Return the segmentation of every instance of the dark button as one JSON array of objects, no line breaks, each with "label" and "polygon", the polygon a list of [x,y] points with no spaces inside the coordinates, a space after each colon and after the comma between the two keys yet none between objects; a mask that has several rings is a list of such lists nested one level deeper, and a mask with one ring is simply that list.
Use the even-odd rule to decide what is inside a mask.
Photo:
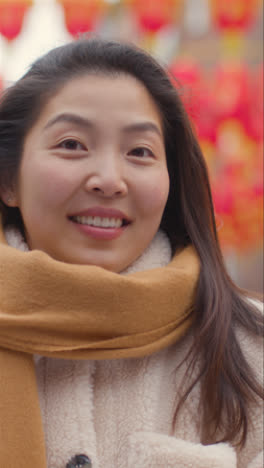
[{"label": "dark button", "polygon": [[81,455],[77,455],[71,458],[69,462],[67,463],[66,468],[90,468],[92,467],[92,463],[90,458],[87,456],[83,454],[79,454]]}]

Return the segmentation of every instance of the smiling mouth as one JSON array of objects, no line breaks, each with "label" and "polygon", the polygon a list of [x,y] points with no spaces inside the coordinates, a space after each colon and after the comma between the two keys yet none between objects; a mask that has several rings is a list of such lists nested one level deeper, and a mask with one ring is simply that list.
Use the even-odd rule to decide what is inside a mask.
[{"label": "smiling mouth", "polygon": [[71,216],[69,219],[74,222],[78,224],[105,229],[118,229],[128,225],[130,222],[126,219],[110,217],[88,216]]}]

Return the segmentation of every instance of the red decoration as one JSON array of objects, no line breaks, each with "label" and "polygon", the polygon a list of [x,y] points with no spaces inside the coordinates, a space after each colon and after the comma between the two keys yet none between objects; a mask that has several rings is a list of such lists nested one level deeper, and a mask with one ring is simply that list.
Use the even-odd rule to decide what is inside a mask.
[{"label": "red decoration", "polygon": [[264,133],[264,112],[263,105],[264,99],[263,92],[264,82],[263,63],[253,71],[251,87],[250,101],[249,105],[248,114],[248,124],[247,129],[249,136],[260,144],[263,143]]},{"label": "red decoration", "polygon": [[227,164],[222,171],[217,177],[213,184],[213,198],[219,226],[219,236],[222,244],[226,249],[230,248],[245,252],[261,244],[263,236],[263,184],[255,179],[255,175],[253,170],[250,177],[246,177],[250,169],[245,161],[239,161],[233,164]]},{"label": "red decoration", "polygon": [[258,10],[260,5],[260,0],[211,0],[212,17],[215,24],[220,30],[233,30],[240,31],[249,29],[256,19]]},{"label": "red decoration", "polygon": [[234,249],[241,252],[247,252],[261,244],[263,236],[263,71],[262,65],[253,70],[249,68],[247,64],[224,63],[208,73],[206,77],[197,63],[191,59],[177,60],[170,68],[170,72],[176,77],[172,81],[178,90],[188,113],[194,124],[198,134],[199,140],[209,168],[219,236],[222,245],[225,250]]},{"label": "red decoration", "polygon": [[205,80],[204,74],[200,66],[194,61],[190,59],[185,59],[183,60],[178,60],[170,67],[170,71],[175,78],[174,84],[178,89],[187,112],[194,124],[202,145],[205,145],[209,152],[209,145],[215,144],[216,136],[216,126],[214,108],[214,100],[208,91],[208,84]]},{"label": "red decoration", "polygon": [[32,0],[0,0],[0,33],[7,39],[11,41],[17,37],[21,31],[25,14],[30,6],[32,5]]},{"label": "red decoration", "polygon": [[261,115],[263,119],[261,92],[262,83],[260,69],[252,79],[252,74],[247,65],[238,65],[228,63],[217,68],[212,81],[214,84],[213,93],[217,118],[216,122],[217,138],[216,142],[217,170],[213,182],[215,207],[223,225],[219,232],[222,243],[226,248],[231,247],[241,251],[246,251],[261,244],[262,235],[263,189],[262,173],[260,161],[261,146]]},{"label": "red decoration", "polygon": [[140,27],[144,32],[149,33],[155,33],[164,27],[176,21],[179,8],[182,2],[181,0],[131,0],[131,4],[133,8],[135,14]]},{"label": "red decoration", "polygon": [[248,121],[248,108],[250,100],[250,86],[251,82],[249,69],[248,66],[240,64],[233,64],[227,63],[216,68],[213,78],[213,84],[212,91],[219,124],[222,120],[233,119],[238,120],[246,126]]},{"label": "red decoration", "polygon": [[70,34],[74,36],[77,36],[82,33],[90,31],[94,29],[97,21],[101,18],[105,6],[103,0],[58,0],[59,3],[61,3],[64,9],[65,17],[65,21],[66,27]]},{"label": "red decoration", "polygon": [[199,121],[200,107],[200,101],[202,98],[203,89],[202,91],[202,72],[200,66],[196,62],[191,59],[185,58],[187,59],[179,59],[170,67],[170,71],[175,79],[173,82],[175,86],[178,90],[187,112],[190,118],[196,123]]}]

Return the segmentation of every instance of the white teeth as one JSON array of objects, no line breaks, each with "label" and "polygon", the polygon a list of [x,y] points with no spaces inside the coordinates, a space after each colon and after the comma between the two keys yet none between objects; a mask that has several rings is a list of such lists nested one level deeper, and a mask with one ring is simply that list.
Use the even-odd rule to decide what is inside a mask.
[{"label": "white teeth", "polygon": [[108,227],[109,225],[109,219],[107,218],[102,218],[102,222],[101,223],[102,227]]},{"label": "white teeth", "polygon": [[79,223],[93,226],[100,227],[109,228],[109,227],[113,228],[117,228],[121,227],[122,223],[122,219],[112,218],[108,218],[106,217],[102,218],[98,216],[93,217],[91,216],[85,217],[87,216],[76,216],[72,218]]},{"label": "white teeth", "polygon": [[112,218],[110,220],[110,227],[115,227],[116,221],[116,219]]}]

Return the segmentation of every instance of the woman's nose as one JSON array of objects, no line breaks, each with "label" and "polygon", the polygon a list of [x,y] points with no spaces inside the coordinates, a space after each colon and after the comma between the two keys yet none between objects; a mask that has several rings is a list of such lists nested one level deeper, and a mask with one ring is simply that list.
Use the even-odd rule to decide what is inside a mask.
[{"label": "woman's nose", "polygon": [[85,187],[87,191],[96,193],[105,197],[115,197],[122,196],[126,195],[127,191],[127,184],[125,180],[123,175],[122,168],[115,162],[102,162],[99,167],[97,166],[93,172],[88,175]]}]

